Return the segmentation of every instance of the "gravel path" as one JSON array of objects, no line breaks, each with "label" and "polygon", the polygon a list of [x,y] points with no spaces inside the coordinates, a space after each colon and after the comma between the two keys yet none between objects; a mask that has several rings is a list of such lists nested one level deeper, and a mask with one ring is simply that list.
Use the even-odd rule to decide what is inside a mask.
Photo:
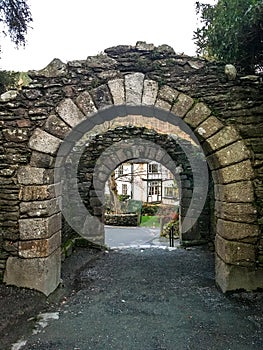
[{"label": "gravel path", "polygon": [[[199,349],[262,350],[263,346],[263,297],[262,293],[234,293],[225,296],[214,285],[214,254],[199,247],[190,249],[178,249],[170,251],[162,249],[128,249],[109,252],[99,256],[99,258],[80,268],[74,282],[74,288],[68,295],[45,310],[47,314],[37,317],[41,322],[34,321],[31,325],[34,329],[35,335],[21,337],[20,348],[28,350],[94,350],[98,349],[105,350],[111,349],[120,350],[150,350]],[[78,261],[78,254],[85,257],[85,250],[75,253],[72,261]]]}]

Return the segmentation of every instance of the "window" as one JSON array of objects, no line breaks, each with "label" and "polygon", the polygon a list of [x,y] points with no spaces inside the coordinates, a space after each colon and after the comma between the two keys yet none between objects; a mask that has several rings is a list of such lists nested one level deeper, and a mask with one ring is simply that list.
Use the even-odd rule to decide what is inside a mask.
[{"label": "window", "polygon": [[152,163],[154,164],[150,163],[152,164],[148,164],[148,172],[151,173],[158,173],[158,164]]},{"label": "window", "polygon": [[127,195],[128,194],[127,191],[128,193],[127,185],[128,184],[122,184],[122,193],[123,195]]},{"label": "window", "polygon": [[115,175],[119,176],[123,175],[123,165],[120,165],[117,169],[116,173],[118,173]]},{"label": "window", "polygon": [[149,196],[158,195],[158,197],[161,193],[161,182],[155,181],[149,183]]}]

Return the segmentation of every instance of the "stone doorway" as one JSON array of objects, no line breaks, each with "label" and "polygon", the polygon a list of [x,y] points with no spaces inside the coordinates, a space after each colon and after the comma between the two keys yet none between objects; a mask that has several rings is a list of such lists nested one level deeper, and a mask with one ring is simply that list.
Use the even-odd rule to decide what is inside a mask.
[{"label": "stone doorway", "polygon": [[[143,115],[136,118],[129,116],[130,126],[122,126],[119,119],[115,128],[111,127],[104,133],[88,138],[86,134],[84,143],[85,147],[78,164],[78,192],[86,209],[79,205],[79,198],[77,194],[75,204],[72,200],[72,192],[67,191],[69,186],[65,186],[65,198],[69,192],[72,201],[66,200],[67,203],[72,203],[72,207],[66,210],[71,214],[75,209],[74,220],[80,225],[75,229],[88,239],[102,245],[104,241],[104,229],[101,225],[101,237],[92,237],[93,230],[91,225],[85,226],[84,222],[88,214],[83,214],[87,209],[92,216],[97,216],[98,220],[97,225],[103,224],[104,191],[107,180],[116,167],[126,161],[147,160],[157,161],[166,167],[174,176],[179,184],[180,202],[180,238],[182,243],[200,243],[214,240],[214,228],[209,229],[212,215],[209,188],[211,193],[211,180],[208,176],[206,165],[202,159],[196,162],[199,173],[193,174],[190,163],[185,153],[186,149],[189,157],[191,150],[197,157],[199,151],[197,145],[192,145],[186,134],[176,128],[177,134],[172,135],[172,127],[169,134],[159,133],[152,129],[135,126],[134,123],[146,125]],[[63,171],[68,180],[72,172]],[[166,123],[158,123],[158,127],[167,127]],[[194,188],[194,179],[196,184],[196,193],[193,194]],[[152,127],[154,124],[153,118],[149,119]],[[125,117],[123,122],[127,125],[127,121]],[[191,214],[188,212],[191,205]],[[82,152],[78,148],[76,152]],[[70,164],[74,163],[71,158]],[[197,202],[196,207],[192,204]]]}]

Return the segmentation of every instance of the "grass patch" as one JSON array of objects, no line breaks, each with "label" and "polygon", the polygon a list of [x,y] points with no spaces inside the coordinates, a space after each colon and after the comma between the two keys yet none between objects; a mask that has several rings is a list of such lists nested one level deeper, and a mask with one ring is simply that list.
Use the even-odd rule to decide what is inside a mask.
[{"label": "grass patch", "polygon": [[156,227],[160,227],[160,222],[158,221],[160,221],[158,216],[151,216],[143,215],[145,216],[141,216],[141,222],[140,226],[145,227],[151,227],[155,226]]}]

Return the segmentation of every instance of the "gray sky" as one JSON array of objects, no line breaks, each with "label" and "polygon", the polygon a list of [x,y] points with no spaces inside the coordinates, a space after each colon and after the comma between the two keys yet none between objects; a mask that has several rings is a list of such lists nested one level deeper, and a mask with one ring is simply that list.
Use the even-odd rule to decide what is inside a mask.
[{"label": "gray sky", "polygon": [[[1,51],[0,69],[17,70],[26,71],[32,69],[43,69],[54,57],[59,58],[64,62],[77,59],[82,59],[103,52],[106,48],[122,44],[127,45],[135,45],[137,41],[145,41],[156,45],[167,44],[174,48],[175,52],[195,55],[195,48],[192,38],[198,22],[195,12],[195,0],[135,0],[131,1],[119,0],[103,0],[99,1],[77,0],[73,1],[63,0],[28,0],[33,18],[33,29],[28,32],[26,48],[16,49],[8,38],[1,39]],[[203,2],[214,4],[216,0],[204,0]]]}]

